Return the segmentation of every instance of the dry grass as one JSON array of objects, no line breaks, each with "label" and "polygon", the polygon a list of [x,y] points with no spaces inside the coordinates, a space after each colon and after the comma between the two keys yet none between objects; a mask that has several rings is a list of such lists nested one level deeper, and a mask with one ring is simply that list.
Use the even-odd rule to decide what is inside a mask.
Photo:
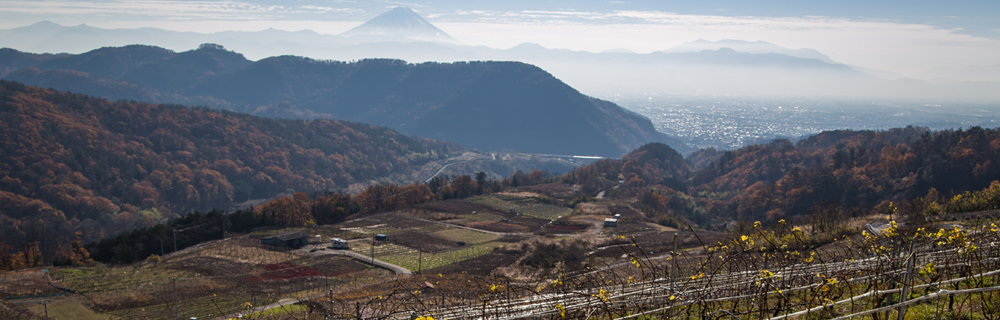
[{"label": "dry grass", "polygon": [[523,192],[500,192],[495,194],[501,197],[507,197],[519,199],[535,198],[540,196],[540,194],[533,192],[527,192],[521,191]]},{"label": "dry grass", "polygon": [[611,212],[606,205],[604,205],[599,203],[587,202],[577,204],[574,213],[585,215],[595,215],[610,216]]},{"label": "dry grass", "polygon": [[236,262],[254,264],[274,264],[289,261],[299,257],[290,253],[271,251],[259,247],[249,246],[240,246],[221,246],[207,249],[196,254],[200,256],[205,256],[228,260]]},{"label": "dry grass", "polygon": [[[57,320],[67,319],[80,320],[109,320],[114,318],[110,316],[97,313],[87,308],[84,301],[77,297],[72,296],[68,296],[57,299],[47,305],[48,314],[50,319]],[[36,315],[44,316],[46,307],[41,304],[28,304],[23,306]]]}]

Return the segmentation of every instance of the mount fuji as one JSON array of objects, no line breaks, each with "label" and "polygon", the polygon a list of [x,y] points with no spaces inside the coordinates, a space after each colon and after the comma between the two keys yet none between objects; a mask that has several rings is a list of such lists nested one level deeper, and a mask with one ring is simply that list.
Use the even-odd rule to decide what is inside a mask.
[{"label": "mount fuji", "polygon": [[372,37],[395,38],[404,38],[412,40],[439,42],[454,44],[461,44],[461,42],[446,33],[433,25],[411,9],[406,7],[396,7],[391,10],[381,14],[359,26],[340,34],[342,36],[347,37],[368,38]]}]

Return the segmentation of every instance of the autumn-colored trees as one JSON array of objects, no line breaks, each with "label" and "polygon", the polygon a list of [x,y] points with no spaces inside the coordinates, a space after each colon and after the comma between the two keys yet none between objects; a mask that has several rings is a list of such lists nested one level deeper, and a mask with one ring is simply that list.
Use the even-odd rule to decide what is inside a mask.
[{"label": "autumn-colored trees", "polygon": [[824,132],[795,143],[783,139],[726,152],[712,151],[695,152],[688,160],[700,168],[692,172],[667,150],[645,146],[624,156],[621,160],[603,160],[574,170],[563,177],[564,181],[583,185],[586,192],[613,189],[618,195],[635,195],[640,203],[654,210],[663,211],[664,204],[688,203],[679,207],[668,205],[666,211],[680,213],[691,221],[706,222],[713,220],[716,227],[730,220],[765,221],[808,216],[856,215],[877,212],[891,201],[899,202],[903,209],[924,214],[992,209],[997,206],[992,200],[992,181],[1000,179],[1000,167],[995,160],[1000,156],[1000,129],[974,128],[933,132],[924,128],[907,127],[882,131],[836,131]]},{"label": "autumn-colored trees", "polygon": [[[359,179],[368,179],[408,170],[410,154],[445,154],[445,150],[429,150],[420,143],[391,130],[365,124],[325,120],[310,121],[269,119],[231,112],[177,106],[106,100],[26,86],[8,81],[0,81],[0,216],[8,220],[3,224],[1,240],[21,248],[26,232],[21,221],[42,219],[63,237],[54,248],[43,248],[51,244],[42,243],[44,260],[50,261],[70,243],[74,231],[83,231],[83,241],[91,241],[126,230],[151,226],[189,212],[229,208],[232,204],[252,199],[270,198],[288,189],[311,193],[342,188]],[[424,140],[434,147],[460,149],[451,144]],[[294,215],[280,215],[290,218],[289,223],[299,220]]]}]

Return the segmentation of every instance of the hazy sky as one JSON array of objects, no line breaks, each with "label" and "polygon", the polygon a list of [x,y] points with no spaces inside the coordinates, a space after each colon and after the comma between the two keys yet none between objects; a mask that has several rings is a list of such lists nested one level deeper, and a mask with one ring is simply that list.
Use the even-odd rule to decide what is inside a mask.
[{"label": "hazy sky", "polygon": [[688,41],[734,39],[752,41],[762,40],[791,48],[811,48],[819,50],[839,62],[915,76],[935,67],[958,67],[1000,64],[1000,1],[942,1],[938,0],[874,1],[843,0],[835,1],[533,1],[518,0],[498,1],[445,1],[259,0],[48,0],[14,1],[0,0],[0,28],[12,28],[46,20],[65,25],[85,24],[105,28],[153,27],[182,31],[208,32],[232,30],[259,30],[267,28],[290,30],[310,29],[321,33],[336,34],[355,26],[395,6],[408,6],[448,33],[467,44],[506,48],[525,42],[538,43],[546,47],[593,51],[623,48],[642,53],[666,49]]}]

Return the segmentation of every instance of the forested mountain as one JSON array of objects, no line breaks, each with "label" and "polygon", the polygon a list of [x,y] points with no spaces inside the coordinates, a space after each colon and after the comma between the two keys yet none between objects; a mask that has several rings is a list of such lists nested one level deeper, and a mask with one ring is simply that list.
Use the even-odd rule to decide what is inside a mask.
[{"label": "forested mountain", "polygon": [[407,134],[458,142],[464,146],[489,150],[506,149],[535,153],[596,155],[616,157],[648,142],[664,142],[681,149],[686,148],[678,141],[656,131],[649,119],[626,110],[610,102],[587,97],[541,69],[531,65],[515,62],[474,62],[409,64],[401,60],[373,59],[352,62],[322,61],[292,56],[271,57],[254,62],[216,45],[206,44],[195,50],[178,53],[150,46],[133,46],[99,49],[79,55],[47,56],[27,55],[40,62],[26,67],[25,58],[16,63],[0,62],[9,71],[1,77],[30,84],[96,95],[111,99],[130,99],[161,103],[196,104],[275,117],[296,118],[316,118],[329,117],[386,126]]},{"label": "forested mountain", "polygon": [[[819,214],[846,216],[894,212],[918,216],[940,214],[958,207],[996,209],[999,198],[991,200],[975,193],[1000,195],[999,191],[984,191],[1000,179],[1000,129],[969,128],[956,130],[934,131],[923,128],[908,127],[881,131],[836,131],[824,132],[795,143],[779,140],[723,153],[712,149],[695,152],[686,161],[675,157],[658,157],[661,161],[644,161],[647,145],[619,160],[604,160],[575,170],[566,176],[567,181],[580,183],[592,191],[604,189],[616,194],[636,197],[668,218],[683,218],[709,228],[724,225],[728,221],[770,221],[813,217]],[[695,165],[698,169],[692,172],[688,164]]]},{"label": "forested mountain", "polygon": [[109,100],[39,88],[0,80],[0,225],[3,242],[10,244],[39,241],[44,246],[68,239],[76,231],[82,231],[85,240],[97,239],[139,226],[145,226],[197,210],[226,209],[235,202],[270,197],[289,191],[314,192],[342,188],[353,182],[408,170],[412,164],[408,157],[429,151],[421,143],[389,129],[366,124],[328,120],[278,120],[225,111]]}]

